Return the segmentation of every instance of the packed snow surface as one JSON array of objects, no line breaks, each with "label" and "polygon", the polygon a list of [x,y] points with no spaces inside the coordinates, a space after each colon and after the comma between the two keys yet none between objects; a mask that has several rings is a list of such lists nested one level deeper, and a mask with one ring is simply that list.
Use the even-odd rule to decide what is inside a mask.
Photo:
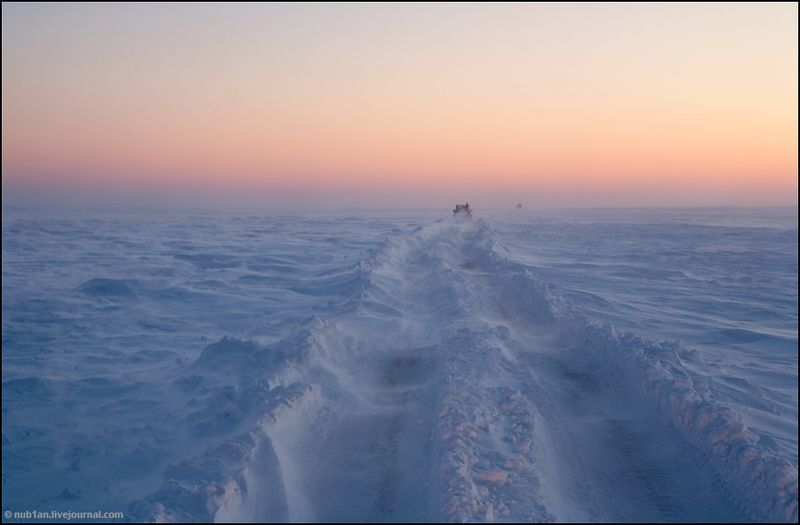
[{"label": "packed snow surface", "polygon": [[127,519],[155,521],[423,521],[797,521],[797,209],[609,210],[486,214],[475,220],[458,220],[441,213],[359,212],[317,217],[131,215],[59,216],[22,212],[5,213],[3,224],[3,418],[2,422],[3,504],[4,510],[124,511]]}]

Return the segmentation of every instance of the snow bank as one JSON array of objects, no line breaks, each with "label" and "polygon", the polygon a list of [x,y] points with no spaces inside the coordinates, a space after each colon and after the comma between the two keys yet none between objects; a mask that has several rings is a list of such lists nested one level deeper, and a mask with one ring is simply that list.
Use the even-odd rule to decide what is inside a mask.
[{"label": "snow bank", "polygon": [[[218,512],[236,518],[239,508],[248,504],[252,469],[259,466],[259,456],[271,453],[271,444],[267,433],[270,428],[301,413],[318,401],[320,393],[317,386],[294,381],[293,367],[307,357],[316,339],[304,328],[291,336],[267,347],[262,347],[251,341],[227,337],[207,346],[183,376],[174,382],[194,395],[187,405],[186,420],[197,436],[223,436],[238,428],[247,429],[237,435],[218,441],[201,454],[184,458],[169,465],[165,472],[166,480],[162,487],[149,497],[131,504],[128,514],[137,519],[161,522],[215,521]],[[306,323],[312,327],[320,324],[313,318]],[[282,491],[281,487],[272,486],[269,491]],[[261,498],[261,494],[253,494],[249,497]],[[279,477],[272,481],[280,485]]]}]

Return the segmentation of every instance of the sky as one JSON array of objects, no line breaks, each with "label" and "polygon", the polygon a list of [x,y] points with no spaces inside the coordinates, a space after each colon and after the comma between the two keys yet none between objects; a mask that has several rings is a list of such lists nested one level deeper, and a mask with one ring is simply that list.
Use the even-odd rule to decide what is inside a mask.
[{"label": "sky", "polygon": [[2,4],[2,178],[4,201],[86,195],[91,200],[178,198],[283,207],[433,207],[463,201],[501,207],[521,202],[531,207],[682,206],[726,205],[769,206],[797,205],[798,4],[627,4]]}]

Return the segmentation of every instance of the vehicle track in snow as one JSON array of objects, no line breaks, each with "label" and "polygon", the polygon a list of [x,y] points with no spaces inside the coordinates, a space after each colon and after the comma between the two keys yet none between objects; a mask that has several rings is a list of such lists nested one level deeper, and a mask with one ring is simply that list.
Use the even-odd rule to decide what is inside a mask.
[{"label": "vehicle track in snow", "polygon": [[[702,452],[690,444],[656,408],[627,385],[622,374],[582,347],[564,343],[559,333],[560,328],[530,321],[529,312],[516,310],[505,302],[503,288],[496,286],[498,276],[490,272],[472,272],[472,292],[477,304],[484,305],[480,318],[508,327],[510,335],[508,370],[516,379],[520,389],[537,408],[538,424],[534,433],[540,472],[547,480],[541,493],[548,509],[558,520],[627,521],[659,522],[670,521],[748,521],[748,517],[734,505]],[[468,260],[462,265],[473,269],[479,266]]]},{"label": "vehicle track in snow", "polygon": [[368,283],[352,307],[327,317],[323,328],[317,330],[315,356],[301,373],[302,381],[320,386],[321,403],[290,422],[268,428],[267,433],[282,472],[288,519],[335,521],[512,520],[671,521],[744,521],[748,517],[734,504],[704,455],[650,402],[627,385],[622,374],[596,354],[559,336],[564,327],[553,321],[542,298],[547,294],[506,262],[497,262],[486,244],[486,233],[474,225],[439,222],[396,240],[370,261]]},{"label": "vehicle track in snow", "polygon": [[608,376],[602,364],[582,361],[579,349],[564,349],[553,354],[525,356],[531,364],[530,374],[545,386],[533,392],[539,400],[549,398],[549,402],[540,402],[541,430],[549,435],[540,439],[539,457],[550,469],[559,472],[551,478],[551,507],[556,514],[568,520],[589,519],[603,521],[681,522],[686,521],[748,521],[748,517],[734,505],[702,452],[690,444],[671,423],[650,404],[625,387],[621,377]]}]

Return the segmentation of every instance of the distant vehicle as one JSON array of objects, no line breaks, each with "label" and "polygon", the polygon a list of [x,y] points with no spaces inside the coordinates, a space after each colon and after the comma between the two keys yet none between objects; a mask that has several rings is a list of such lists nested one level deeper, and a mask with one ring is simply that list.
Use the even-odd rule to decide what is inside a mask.
[{"label": "distant vehicle", "polygon": [[523,206],[522,203],[517,203],[516,205],[516,209],[522,209]]},{"label": "distant vehicle", "polygon": [[467,218],[472,218],[472,210],[467,202],[464,204],[457,204],[454,210],[452,210],[455,217],[459,216]]}]

